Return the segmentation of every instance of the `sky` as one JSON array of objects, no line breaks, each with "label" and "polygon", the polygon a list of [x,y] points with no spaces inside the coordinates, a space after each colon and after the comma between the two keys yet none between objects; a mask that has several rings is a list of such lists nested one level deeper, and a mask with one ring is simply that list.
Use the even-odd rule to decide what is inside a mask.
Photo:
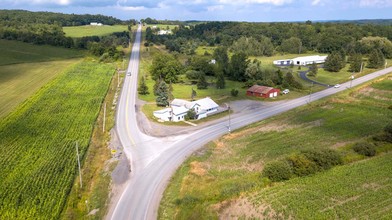
[{"label": "sky", "polygon": [[31,0],[0,0],[0,9],[21,9],[33,11],[46,11],[81,14],[101,14],[115,17],[123,20],[134,19],[140,19],[149,17],[161,20],[178,20],[223,21],[277,22],[282,21],[299,21],[346,20],[369,19],[392,19],[392,0],[143,0]]}]

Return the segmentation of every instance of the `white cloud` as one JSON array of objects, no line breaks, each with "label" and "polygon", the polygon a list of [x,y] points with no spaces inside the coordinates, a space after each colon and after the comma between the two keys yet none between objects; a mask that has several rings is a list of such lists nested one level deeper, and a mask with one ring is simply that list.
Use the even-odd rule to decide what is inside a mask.
[{"label": "white cloud", "polygon": [[322,0],[313,0],[311,4],[314,6],[318,5],[321,1]]},{"label": "white cloud", "polygon": [[208,6],[207,9],[208,12],[212,12],[222,10],[224,9],[224,6],[222,5],[214,5],[212,6]]},{"label": "white cloud", "polygon": [[392,6],[392,0],[360,0],[360,3],[359,3],[361,7],[388,7]]},{"label": "white cloud", "polygon": [[226,4],[237,4],[235,5],[242,4],[268,4],[277,5],[282,5],[287,3],[291,3],[293,1],[291,0],[218,0],[219,3]]},{"label": "white cloud", "polygon": [[47,4],[64,5],[70,5],[72,2],[69,0],[33,0],[29,1],[16,1],[19,2],[24,3],[41,4]]}]

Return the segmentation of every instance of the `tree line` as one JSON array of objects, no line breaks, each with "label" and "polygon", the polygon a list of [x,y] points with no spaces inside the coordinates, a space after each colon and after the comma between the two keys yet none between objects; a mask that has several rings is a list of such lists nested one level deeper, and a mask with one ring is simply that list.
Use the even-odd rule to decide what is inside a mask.
[{"label": "tree line", "polygon": [[[102,60],[113,59],[117,59],[122,57],[122,53],[116,50],[116,46],[128,47],[131,37],[130,33],[132,24],[137,22],[133,20],[126,22],[109,16],[97,15],[80,15],[45,12],[33,12],[18,10],[0,10],[0,39],[15,40],[40,45],[45,44],[55,46],[59,46],[67,48],[86,49],[93,55],[100,56]],[[128,24],[128,31],[113,33],[107,36],[91,36],[79,38],[75,38],[67,37],[63,31],[62,26],[91,24],[89,22],[99,22],[110,25],[119,24]]]},{"label": "tree line", "polygon": [[[392,25],[381,25],[369,23],[362,24],[350,23],[314,23],[308,21],[304,23],[258,23],[236,22],[211,22],[188,26],[180,25],[173,30],[173,35],[155,36],[147,39],[154,43],[163,44],[171,51],[182,52],[183,42],[194,42],[203,45],[216,46],[216,45],[228,47],[232,51],[241,51],[250,56],[270,56],[277,53],[293,53],[300,54],[309,51],[316,51],[322,53],[329,53],[342,50],[348,54],[369,54],[369,39],[376,37],[382,38],[383,42],[392,40]],[[389,45],[377,45],[382,51],[385,57],[392,57],[391,51],[392,47]]]}]

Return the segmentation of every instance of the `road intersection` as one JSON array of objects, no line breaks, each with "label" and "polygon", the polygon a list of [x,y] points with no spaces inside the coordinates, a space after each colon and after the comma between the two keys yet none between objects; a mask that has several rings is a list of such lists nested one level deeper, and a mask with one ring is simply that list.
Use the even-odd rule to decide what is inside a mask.
[{"label": "road intersection", "polygon": [[[141,26],[139,26],[131,54],[129,67],[127,72],[131,72],[131,76],[126,76],[119,101],[116,120],[116,129],[126,155],[130,161],[132,170],[130,180],[116,205],[112,214],[108,219],[117,220],[133,219],[142,220],[146,220],[157,219],[157,215],[160,201],[163,193],[171,177],[175,171],[188,156],[209,142],[223,135],[228,133],[228,120],[218,120],[213,124],[190,133],[177,136],[165,137],[161,138],[149,136],[141,132],[138,126],[137,119],[136,103],[137,95],[137,79],[139,68],[139,57],[141,38]],[[231,131],[287,111],[342,91],[378,77],[392,72],[392,67],[355,79],[351,82],[343,83],[340,88],[329,88],[313,94],[295,99],[281,102],[275,105],[266,106],[244,114],[231,114]]]}]

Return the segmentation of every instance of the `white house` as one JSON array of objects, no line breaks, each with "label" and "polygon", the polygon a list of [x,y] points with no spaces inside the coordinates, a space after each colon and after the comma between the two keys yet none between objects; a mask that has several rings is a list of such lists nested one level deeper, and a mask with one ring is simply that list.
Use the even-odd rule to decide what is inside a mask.
[{"label": "white house", "polygon": [[315,56],[308,56],[293,58],[295,59],[277,60],[273,61],[274,64],[279,66],[292,65],[301,66],[310,65],[314,63],[319,64],[324,63],[327,57],[328,56],[313,55]]},{"label": "white house", "polygon": [[102,23],[92,22],[89,24],[92,26],[102,26],[103,24]]},{"label": "white house", "polygon": [[214,102],[211,98],[207,97],[196,101],[192,101],[192,102],[180,99],[174,99],[170,105],[171,107],[156,111],[154,111],[153,116],[164,121],[172,121],[176,122],[185,120],[185,116],[186,116],[189,110],[193,109],[197,115],[197,119],[205,118],[209,114],[217,111],[219,106],[219,105]]},{"label": "white house", "polygon": [[155,111],[153,113],[154,117],[155,117],[161,120],[166,121],[171,121],[172,117],[172,109],[170,108],[166,108],[161,110]]},{"label": "white house", "polygon": [[159,30],[157,34],[160,35],[165,35],[172,34],[172,31],[170,30]]}]

